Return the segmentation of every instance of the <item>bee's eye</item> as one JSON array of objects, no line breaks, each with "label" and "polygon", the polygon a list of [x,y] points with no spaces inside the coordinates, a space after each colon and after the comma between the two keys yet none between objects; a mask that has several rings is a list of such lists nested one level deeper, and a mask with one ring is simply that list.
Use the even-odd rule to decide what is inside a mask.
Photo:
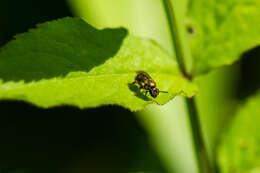
[{"label": "bee's eye", "polygon": [[155,98],[156,97],[158,96],[159,92],[160,91],[156,88],[152,88],[150,91],[150,95]]}]

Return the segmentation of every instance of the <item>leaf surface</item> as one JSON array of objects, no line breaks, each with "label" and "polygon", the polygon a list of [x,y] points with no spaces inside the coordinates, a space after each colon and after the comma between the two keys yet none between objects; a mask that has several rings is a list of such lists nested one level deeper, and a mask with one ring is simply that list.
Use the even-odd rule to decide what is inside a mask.
[{"label": "leaf surface", "polygon": [[221,144],[218,150],[218,162],[222,173],[237,172],[243,172],[254,173],[260,171],[260,132],[260,91],[257,95],[249,99],[245,105],[240,107],[232,123],[230,128],[222,139]]},{"label": "leaf surface", "polygon": [[200,0],[198,1],[190,1],[189,6],[189,17],[191,20],[190,24],[194,27],[195,33],[191,43],[192,51],[195,61],[194,72],[196,75],[205,73],[215,68],[230,64],[239,59],[244,52],[257,46],[260,45],[260,24],[259,20],[260,16],[260,0]]},{"label": "leaf surface", "polygon": [[[55,21],[39,25],[37,29],[32,30],[26,34],[18,35],[15,40],[10,42],[0,53],[0,99],[11,99],[27,101],[34,104],[45,108],[62,105],[74,105],[81,108],[96,107],[102,105],[112,105],[117,104],[134,111],[139,110],[147,104],[152,103],[164,104],[175,96],[180,95],[191,97],[197,92],[197,86],[189,82],[183,78],[179,71],[176,63],[158,44],[153,41],[133,36],[127,34],[126,30],[121,28],[117,29],[111,29],[97,30],[80,19],[66,18]],[[136,70],[143,70],[150,74],[156,82],[159,89],[170,93],[162,93],[155,99],[138,91],[138,85],[128,85],[135,80]]]}]

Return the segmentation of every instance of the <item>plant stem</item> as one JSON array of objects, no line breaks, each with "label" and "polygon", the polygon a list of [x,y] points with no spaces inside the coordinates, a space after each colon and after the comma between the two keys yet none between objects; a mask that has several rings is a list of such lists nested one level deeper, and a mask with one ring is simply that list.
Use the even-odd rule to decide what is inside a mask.
[{"label": "plant stem", "polygon": [[[207,151],[203,140],[201,126],[200,127],[199,117],[196,105],[195,100],[194,98],[186,98],[186,104],[188,109],[188,113],[191,127],[191,133],[193,140],[193,142],[197,164],[200,173],[211,173],[212,171],[210,163],[208,157]],[[182,45],[180,32],[178,30],[177,22],[175,14],[172,7],[171,0],[163,0],[163,2],[167,17],[171,34],[172,42],[173,49],[176,55],[176,58],[179,65],[181,71],[186,78],[191,81],[192,79],[192,75],[188,73],[187,73],[185,61],[185,54],[183,45]]]},{"label": "plant stem", "polygon": [[201,127],[200,126],[199,118],[195,101],[194,97],[190,99],[186,99],[187,109],[188,107],[188,113],[190,121],[190,125],[191,125],[193,139],[195,151],[195,156],[196,154],[198,164],[198,168],[201,173],[211,173],[212,171],[210,163],[208,157],[206,148],[203,140]]},{"label": "plant stem", "polygon": [[186,78],[191,79],[191,76],[187,73],[185,61],[185,50],[184,52],[183,47],[181,44],[181,40],[179,31],[177,25],[175,14],[172,7],[171,2],[170,0],[163,0],[164,7],[166,12],[168,22],[171,35],[172,40],[172,44],[173,52],[175,52],[177,61],[180,69],[183,74]]}]

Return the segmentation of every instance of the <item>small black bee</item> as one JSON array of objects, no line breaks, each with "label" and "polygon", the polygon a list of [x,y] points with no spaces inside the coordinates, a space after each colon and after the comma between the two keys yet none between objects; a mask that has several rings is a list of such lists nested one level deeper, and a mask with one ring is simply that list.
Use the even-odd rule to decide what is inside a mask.
[{"label": "small black bee", "polygon": [[144,89],[146,90],[145,94],[146,96],[149,90],[150,95],[154,98],[156,98],[159,94],[160,92],[165,93],[169,93],[165,91],[160,91],[158,90],[160,89],[156,88],[156,84],[152,78],[147,73],[143,71],[138,71],[136,72],[137,74],[135,78],[135,81],[130,84],[136,84],[136,83],[140,85],[139,90]]}]

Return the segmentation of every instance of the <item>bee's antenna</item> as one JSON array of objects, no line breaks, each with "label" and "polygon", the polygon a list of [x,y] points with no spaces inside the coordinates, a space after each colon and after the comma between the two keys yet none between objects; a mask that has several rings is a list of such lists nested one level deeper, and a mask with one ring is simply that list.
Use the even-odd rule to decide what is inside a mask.
[{"label": "bee's antenna", "polygon": [[169,93],[166,91],[158,91],[164,93]]}]

